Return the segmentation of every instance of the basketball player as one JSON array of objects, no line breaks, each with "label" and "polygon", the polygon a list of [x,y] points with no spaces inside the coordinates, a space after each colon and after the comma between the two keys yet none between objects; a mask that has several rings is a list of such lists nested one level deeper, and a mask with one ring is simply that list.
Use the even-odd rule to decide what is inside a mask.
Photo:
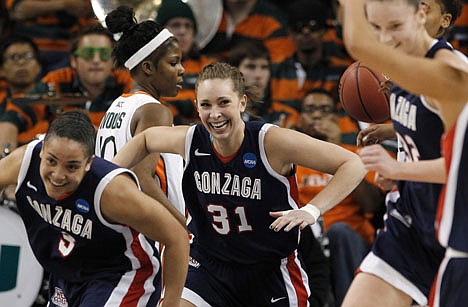
[{"label": "basketball player", "polygon": [[[445,124],[454,123],[458,113],[444,109],[437,110],[441,105],[464,106],[468,98],[468,67],[446,41],[433,39],[425,30],[426,13],[417,0],[358,0],[343,0],[344,12],[344,33],[345,43],[351,55],[376,70],[383,72],[395,82],[390,99],[394,127],[404,145],[406,162],[419,162],[406,165],[409,172],[415,171],[413,165],[424,165],[424,161],[436,158],[440,155],[439,140],[444,128],[440,116]],[[384,229],[379,232],[371,254],[361,264],[361,272],[356,276],[342,306],[411,306],[413,299],[420,305],[428,305],[427,296],[443,255],[443,249],[436,243],[434,224],[437,203],[441,186],[430,183],[424,183],[414,177],[413,181],[398,181],[399,195],[390,192],[387,198],[387,218]],[[374,169],[380,162],[380,144],[363,148],[361,157],[367,168]],[[433,173],[434,169],[423,167],[424,171]],[[435,171],[440,180],[440,169]]]},{"label": "basketball player", "polygon": [[[177,41],[167,29],[162,29],[156,22],[148,20],[138,24],[135,22],[133,8],[121,6],[109,14],[106,18],[106,23],[109,30],[114,33],[124,32],[114,48],[114,56],[118,66],[124,66],[129,69],[135,82],[131,93],[122,95],[115,100],[107,111],[98,129],[97,138],[96,155],[110,161],[120,149],[136,134],[151,126],[171,126],[173,118],[172,113],[167,107],[158,101],[160,96],[176,96],[181,86],[184,69],[181,64],[182,53]],[[155,153],[148,157],[137,165],[134,170],[140,180],[143,191],[164,204],[169,211],[185,226],[185,207],[181,189],[181,183],[183,170],[182,159],[178,155],[162,153],[159,159],[159,154]],[[159,177],[155,180],[155,171]],[[160,162],[157,172],[158,159]]]},{"label": "basketball player", "polygon": [[[425,0],[420,2],[421,7],[426,13],[426,20],[425,27],[429,35],[437,39],[446,37],[449,31],[461,13],[460,2],[459,0]],[[360,131],[357,142],[358,146],[379,143],[385,140],[393,139],[397,138],[392,124],[376,124]],[[443,159],[441,158],[437,163],[443,166]]]},{"label": "basketball player", "polygon": [[17,184],[16,197],[18,209],[25,225],[32,250],[40,263],[50,274],[49,306],[157,306],[161,291],[160,258],[148,238],[165,243],[167,259],[164,263],[165,300],[163,306],[178,306],[186,274],[188,253],[187,232],[161,204],[140,191],[136,177],[129,171],[100,158],[94,158],[95,134],[94,127],[86,114],[76,111],[65,113],[51,123],[43,141],[37,140],[17,149],[0,161],[0,185]]},{"label": "basketball player", "polygon": [[446,252],[438,273],[433,289],[430,306],[464,306],[468,300],[466,277],[468,273],[468,241],[466,237],[468,216],[466,212],[468,183],[466,177],[468,157],[468,103],[465,103],[464,108],[459,104],[455,105],[440,106],[442,110],[448,108],[452,112],[461,113],[456,123],[452,125],[448,122],[446,127],[450,127],[443,140],[443,150],[448,174],[447,181],[441,196],[436,219],[437,235],[441,244],[446,247]]},{"label": "basketball player", "polygon": [[[309,293],[307,278],[297,258],[298,233],[300,229],[314,223],[320,215],[338,203],[358,185],[365,174],[361,163],[354,154],[336,145],[318,140],[289,129],[285,129],[261,122],[244,122],[241,117],[247,103],[255,98],[238,69],[224,63],[215,63],[205,66],[196,84],[197,107],[202,124],[189,127],[183,126],[169,128],[153,127],[134,137],[117,155],[114,160],[123,165],[132,165],[144,157],[148,152],[172,152],[183,156],[186,164],[183,179],[183,190],[188,210],[192,218],[190,229],[196,235],[191,247],[191,260],[181,306],[264,306],[272,304],[279,306],[306,306]],[[302,208],[298,209],[295,164],[313,168],[335,175],[327,187]]]}]

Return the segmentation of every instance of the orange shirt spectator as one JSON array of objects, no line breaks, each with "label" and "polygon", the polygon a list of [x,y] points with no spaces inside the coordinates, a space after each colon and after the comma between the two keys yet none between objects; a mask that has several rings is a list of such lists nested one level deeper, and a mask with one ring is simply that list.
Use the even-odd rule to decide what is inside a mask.
[{"label": "orange shirt spectator", "polygon": [[224,1],[224,10],[218,30],[214,37],[201,52],[220,58],[224,58],[229,50],[242,41],[255,40],[263,42],[270,52],[271,59],[273,63],[277,63],[292,55],[294,51],[294,45],[288,37],[285,16],[277,7],[265,0],[230,1]]}]

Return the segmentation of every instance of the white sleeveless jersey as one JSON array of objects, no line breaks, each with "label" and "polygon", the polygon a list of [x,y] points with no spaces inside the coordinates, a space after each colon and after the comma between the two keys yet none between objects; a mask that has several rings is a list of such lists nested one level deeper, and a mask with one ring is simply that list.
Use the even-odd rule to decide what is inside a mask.
[{"label": "white sleeveless jersey", "polygon": [[[160,103],[157,99],[144,92],[124,94],[116,99],[109,108],[100,124],[97,134],[95,154],[110,161],[122,147],[132,139],[131,124],[133,116],[136,110],[147,103]],[[159,183],[173,205],[185,216],[185,203],[183,198],[181,185],[183,172],[183,161],[181,156],[174,154],[162,153],[159,165],[164,165],[158,170]]]}]

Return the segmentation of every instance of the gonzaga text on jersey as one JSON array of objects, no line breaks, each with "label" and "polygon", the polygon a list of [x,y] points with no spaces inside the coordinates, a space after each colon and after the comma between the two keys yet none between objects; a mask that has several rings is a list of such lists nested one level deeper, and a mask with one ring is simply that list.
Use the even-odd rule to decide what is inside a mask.
[{"label": "gonzaga text on jersey", "polygon": [[249,177],[240,178],[240,176],[227,173],[223,173],[223,182],[221,182],[221,174],[218,172],[202,172],[201,174],[197,171],[193,173],[197,188],[200,192],[205,193],[225,195],[238,196],[246,198],[261,200],[262,199],[261,192],[261,180],[258,178],[253,179]]}]

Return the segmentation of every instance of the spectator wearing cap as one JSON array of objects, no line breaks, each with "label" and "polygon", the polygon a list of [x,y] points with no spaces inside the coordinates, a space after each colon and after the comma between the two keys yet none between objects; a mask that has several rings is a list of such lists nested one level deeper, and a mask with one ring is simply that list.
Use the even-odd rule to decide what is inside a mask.
[{"label": "spectator wearing cap", "polygon": [[195,39],[197,31],[197,21],[191,8],[187,3],[180,0],[165,0],[159,8],[157,14],[156,21],[174,34],[178,41],[183,54],[182,63],[185,69],[182,88],[176,97],[163,97],[161,101],[170,107],[174,117],[174,124],[192,124],[199,121],[194,102],[195,98],[195,82],[199,73],[201,72],[204,66],[216,60],[215,58],[208,57],[200,53]]},{"label": "spectator wearing cap", "polygon": [[228,55],[228,51],[238,44],[242,42],[255,40],[263,42],[269,51],[272,62],[277,63],[282,61],[294,52],[294,45],[288,37],[286,19],[284,13],[273,4],[266,0],[224,0],[223,13],[221,21],[217,31],[214,37],[202,51],[204,54],[210,54],[223,59]]},{"label": "spectator wearing cap", "polygon": [[[327,7],[317,0],[299,0],[291,4],[288,8],[288,29],[290,37],[296,45],[296,52],[283,62],[272,65],[272,73],[271,90],[272,100],[293,108],[300,112],[301,108],[301,102],[307,92],[313,89],[322,89],[331,93],[337,98],[339,78],[350,62],[326,53],[322,40],[327,30],[327,22],[328,14]],[[343,141],[353,145],[359,129],[356,123],[343,113],[340,122],[340,127],[343,133]]]}]

